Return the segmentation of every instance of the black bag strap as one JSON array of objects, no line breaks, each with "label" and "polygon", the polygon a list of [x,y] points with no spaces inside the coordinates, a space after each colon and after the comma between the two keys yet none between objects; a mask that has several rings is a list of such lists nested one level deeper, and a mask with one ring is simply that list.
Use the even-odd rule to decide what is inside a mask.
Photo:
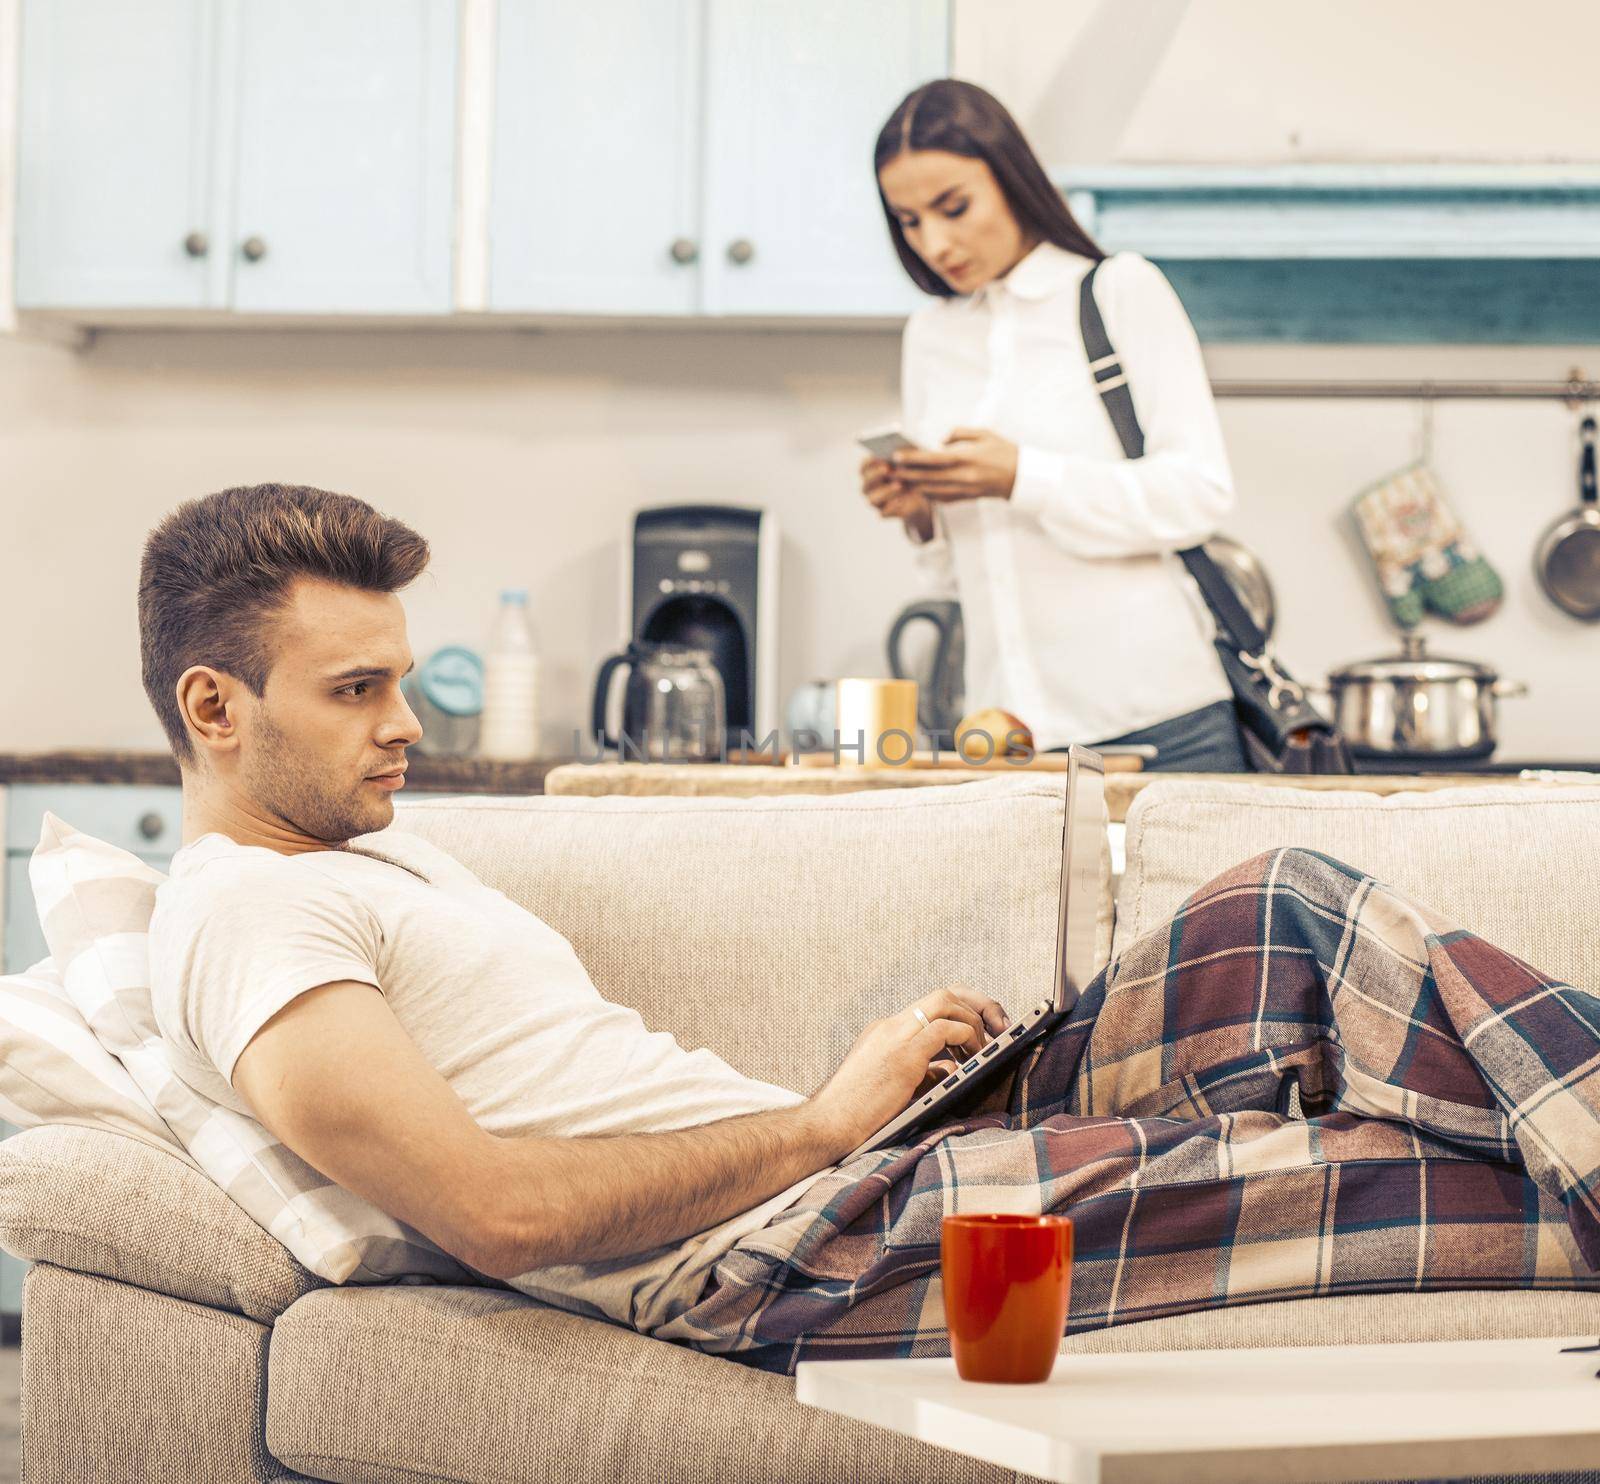
[{"label": "black bag strap", "polygon": [[[1094,294],[1093,282],[1104,260],[1091,266],[1080,283],[1080,326],[1093,380],[1128,459],[1143,457],[1146,443],[1135,409],[1128,378],[1113,347]],[[1219,568],[1202,547],[1196,546],[1178,552],[1226,636],[1238,647],[1256,657],[1262,656],[1267,640]]]},{"label": "black bag strap", "polygon": [[1104,260],[1094,263],[1082,279],[1080,286],[1080,327],[1092,377],[1128,459],[1137,459],[1145,454],[1145,442],[1142,428],[1138,420],[1126,374],[1112,345],[1094,294],[1093,282]]}]

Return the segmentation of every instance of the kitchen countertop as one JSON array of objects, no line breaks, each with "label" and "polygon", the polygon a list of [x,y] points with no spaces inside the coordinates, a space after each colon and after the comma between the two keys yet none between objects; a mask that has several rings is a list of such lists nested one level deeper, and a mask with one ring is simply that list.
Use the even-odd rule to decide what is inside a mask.
[{"label": "kitchen countertop", "polygon": [[[552,771],[543,790],[550,795],[626,795],[747,796],[818,793],[833,794],[865,790],[957,784],[996,776],[996,770],[834,767],[795,767],[707,764],[619,763],[568,764]],[[1162,778],[1247,783],[1318,790],[1351,790],[1380,794],[1502,784],[1536,787],[1569,780],[1520,780],[1514,776],[1465,773],[1323,775],[1229,774],[1150,771],[1106,773],[1108,816],[1112,823],[1123,823],[1134,796],[1149,783]],[[1060,778],[1061,774],[1018,771],[1016,776]]]},{"label": "kitchen countertop", "polygon": [[[569,756],[510,762],[467,757],[443,758],[411,755],[405,791],[486,794],[752,796],[779,794],[834,794],[864,790],[957,784],[993,776],[1002,770],[775,766],[751,763],[701,764],[582,762]],[[1155,778],[1195,778],[1322,790],[1357,790],[1384,795],[1404,791],[1505,784],[1536,787],[1567,780],[1519,779],[1514,776],[1479,773],[1358,774],[1354,775],[1188,774],[1157,772],[1108,772],[1105,782],[1111,822],[1122,822],[1136,793]],[[177,786],[178,767],[169,754],[137,751],[62,751],[36,754],[0,754],[0,784],[117,784]],[[1060,777],[1056,774],[1019,771],[1025,777]]]},{"label": "kitchen countertop", "polygon": [[[128,751],[62,751],[36,754],[0,754],[0,784],[108,784],[176,786],[180,781],[177,763],[168,753]],[[545,776],[555,767],[574,760],[567,756],[511,762],[468,757],[432,757],[414,753],[409,756],[406,793],[418,791],[482,794],[522,795],[543,793]]]}]

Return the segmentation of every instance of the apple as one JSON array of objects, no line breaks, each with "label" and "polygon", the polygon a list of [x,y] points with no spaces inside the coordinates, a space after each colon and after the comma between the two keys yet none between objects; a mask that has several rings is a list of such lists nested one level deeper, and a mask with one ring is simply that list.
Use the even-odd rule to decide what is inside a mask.
[{"label": "apple", "polygon": [[956,751],[966,762],[981,764],[993,758],[1030,753],[1033,749],[1032,734],[1026,724],[1013,714],[1001,709],[992,707],[980,709],[969,714],[960,721],[955,730]]}]

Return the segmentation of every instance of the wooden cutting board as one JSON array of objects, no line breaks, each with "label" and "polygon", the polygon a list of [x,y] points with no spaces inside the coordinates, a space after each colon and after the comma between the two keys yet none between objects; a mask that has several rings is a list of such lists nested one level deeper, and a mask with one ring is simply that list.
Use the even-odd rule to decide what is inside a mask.
[{"label": "wooden cutting board", "polygon": [[[1065,772],[1068,764],[1068,756],[1064,753],[1037,753],[1027,761],[997,758],[981,763],[968,762],[952,752],[940,752],[936,758],[929,750],[912,753],[912,761],[897,766],[904,768],[977,771],[1016,772],[1026,771]],[[1139,772],[1143,770],[1143,759],[1132,756],[1110,756],[1103,759],[1105,772]],[[832,752],[798,754],[793,761],[799,767],[835,767],[835,761]]]}]

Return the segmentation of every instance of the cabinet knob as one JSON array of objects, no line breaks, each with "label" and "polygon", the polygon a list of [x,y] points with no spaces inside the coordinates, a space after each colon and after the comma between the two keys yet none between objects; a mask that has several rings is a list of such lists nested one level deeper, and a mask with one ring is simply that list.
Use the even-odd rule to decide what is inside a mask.
[{"label": "cabinet knob", "polygon": [[730,243],[727,249],[727,256],[730,262],[739,266],[747,265],[753,258],[755,251],[753,244],[747,239],[740,238]]},{"label": "cabinet knob", "polygon": [[165,831],[165,821],[162,815],[153,811],[145,814],[137,821],[137,829],[142,837],[148,840],[155,840]]},{"label": "cabinet knob", "polygon": [[266,255],[267,247],[263,239],[258,236],[251,236],[244,240],[240,249],[243,257],[252,262],[258,261]]},{"label": "cabinet knob", "polygon": [[207,235],[200,231],[191,231],[183,240],[183,248],[187,255],[196,259],[205,257],[209,250],[209,241]]},{"label": "cabinet knob", "polygon": [[673,241],[669,249],[671,258],[677,263],[685,265],[694,263],[698,256],[698,245],[691,239],[681,237]]}]

